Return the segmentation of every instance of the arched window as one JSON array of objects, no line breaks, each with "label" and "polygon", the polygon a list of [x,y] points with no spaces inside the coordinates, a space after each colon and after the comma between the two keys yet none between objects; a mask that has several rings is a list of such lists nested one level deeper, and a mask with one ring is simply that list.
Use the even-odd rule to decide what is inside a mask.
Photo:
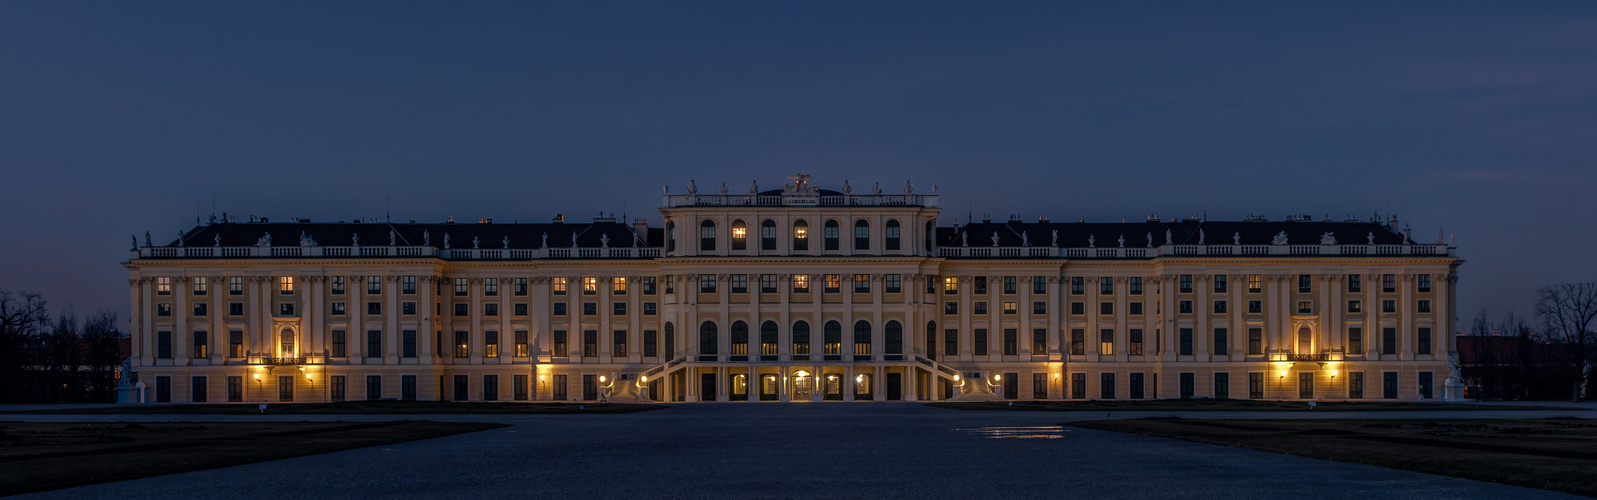
[{"label": "arched window", "polygon": [[748,354],[749,332],[748,325],[742,321],[735,321],[731,327],[731,355],[738,356],[745,356]]},{"label": "arched window", "polygon": [[761,346],[760,353],[763,356],[773,356],[777,355],[778,327],[776,323],[772,321],[766,321],[761,324],[760,337]]},{"label": "arched window", "polygon": [[699,341],[700,345],[699,351],[701,355],[714,355],[718,354],[718,330],[716,324],[710,321],[706,321],[701,324]]},{"label": "arched window", "polygon": [[807,251],[809,246],[808,243],[808,227],[806,222],[801,219],[794,222],[793,237],[793,250],[798,251]]},{"label": "arched window", "polygon": [[742,220],[734,220],[731,225],[731,250],[745,250],[746,246],[747,228]]},{"label": "arched window", "polygon": [[824,350],[824,354],[829,355],[839,355],[841,351],[841,326],[839,322],[835,321],[828,321],[824,326],[823,330]]},{"label": "arched window", "polygon": [[935,321],[929,321],[926,326],[926,336],[925,334],[926,347],[925,351],[928,359],[936,360],[937,344],[936,339],[937,333]]},{"label": "arched window", "polygon": [[761,230],[762,250],[773,251],[777,249],[777,229],[774,221],[768,219],[761,223]]},{"label": "arched window", "polygon": [[716,234],[714,221],[706,220],[701,223],[701,251],[714,251]]},{"label": "arched window", "polygon": [[884,235],[885,240],[884,247],[885,250],[893,251],[900,250],[900,225],[898,221],[894,220],[890,220],[885,224]]},{"label": "arched window", "polygon": [[863,320],[859,320],[854,325],[854,355],[871,355],[871,340],[872,332],[870,322]]},{"label": "arched window", "polygon": [[902,327],[900,323],[896,321],[888,321],[884,326],[884,346],[885,354],[902,354],[903,350],[903,340]]},{"label": "arched window", "polygon": [[295,354],[295,334],[291,329],[285,328],[280,333],[280,357],[293,357]]},{"label": "arched window", "polygon": [[793,341],[793,355],[806,355],[810,354],[810,329],[809,325],[806,321],[800,320],[793,325],[792,333]]},{"label": "arched window", "polygon": [[824,250],[832,251],[839,250],[840,232],[839,223],[835,220],[827,220],[824,225],[823,233],[824,246]]},{"label": "arched window", "polygon": [[668,358],[674,359],[676,354],[675,347],[675,341],[674,324],[670,322],[666,322],[663,329],[664,339],[663,338],[665,356]]},{"label": "arched window", "polygon": [[869,222],[863,220],[857,220],[854,226],[854,250],[868,250],[870,233]]},{"label": "arched window", "polygon": [[667,252],[674,252],[676,246],[674,222],[668,221],[666,222],[665,231]]},{"label": "arched window", "polygon": [[1297,337],[1297,354],[1312,354],[1312,333],[1308,327],[1301,327],[1298,332]]}]

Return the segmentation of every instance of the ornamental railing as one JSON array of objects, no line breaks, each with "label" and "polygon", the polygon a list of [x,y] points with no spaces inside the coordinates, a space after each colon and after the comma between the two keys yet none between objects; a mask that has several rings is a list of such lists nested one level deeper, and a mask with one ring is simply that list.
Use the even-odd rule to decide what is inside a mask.
[{"label": "ornamental railing", "polygon": [[656,247],[543,248],[533,249],[520,249],[438,248],[430,246],[323,246],[169,247],[144,246],[132,250],[132,258],[361,258],[384,257],[439,258],[455,260],[515,260],[575,258],[594,259],[659,258],[663,249]]},{"label": "ornamental railing", "polygon": [[1268,256],[1453,256],[1456,249],[1442,244],[1411,244],[1407,245],[1164,245],[1153,247],[1070,247],[1036,246],[1024,247],[986,246],[947,246],[937,248],[936,256],[948,258],[1060,258],[1083,259],[1136,259],[1160,257],[1241,257]]},{"label": "ornamental railing", "polygon": [[872,194],[816,195],[762,195],[746,194],[698,194],[664,195],[662,202],[663,208],[694,207],[737,207],[820,206],[837,207],[866,206],[878,207],[885,206],[937,207],[937,195],[895,194]]}]

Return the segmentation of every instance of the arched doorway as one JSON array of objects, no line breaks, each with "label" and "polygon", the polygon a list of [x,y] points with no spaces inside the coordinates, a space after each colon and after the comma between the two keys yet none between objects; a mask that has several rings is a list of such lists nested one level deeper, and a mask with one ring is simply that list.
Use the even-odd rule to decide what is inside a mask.
[{"label": "arched doorway", "polygon": [[1313,341],[1311,330],[1306,326],[1302,326],[1297,333],[1297,354],[1312,354]]},{"label": "arched doorway", "polygon": [[809,401],[813,399],[814,382],[811,374],[804,370],[798,370],[792,374],[792,401]]}]

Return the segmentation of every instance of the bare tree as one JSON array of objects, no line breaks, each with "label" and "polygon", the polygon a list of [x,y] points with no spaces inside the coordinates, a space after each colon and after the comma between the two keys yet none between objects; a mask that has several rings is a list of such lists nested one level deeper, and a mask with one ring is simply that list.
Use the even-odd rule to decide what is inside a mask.
[{"label": "bare tree", "polygon": [[30,348],[43,331],[48,320],[44,300],[40,294],[33,292],[15,292],[0,289],[0,402],[19,402],[26,398],[26,371],[33,363]]},{"label": "bare tree", "polygon": [[84,320],[83,335],[85,356],[84,361],[88,368],[88,391],[102,402],[114,402],[117,384],[116,373],[117,366],[127,353],[122,352],[120,341],[122,336],[117,329],[118,320],[116,313],[102,309]]},{"label": "bare tree", "polygon": [[82,370],[84,356],[80,324],[75,312],[70,307],[59,315],[46,341],[50,372],[48,377],[50,400],[58,402],[82,402],[85,395]]},{"label": "bare tree", "polygon": [[1565,355],[1565,362],[1572,385],[1572,400],[1579,400],[1581,384],[1585,381],[1594,354],[1597,350],[1597,331],[1592,323],[1597,319],[1597,282],[1581,283],[1568,283],[1539,288],[1536,310],[1545,327],[1543,334],[1549,343],[1556,345]]}]

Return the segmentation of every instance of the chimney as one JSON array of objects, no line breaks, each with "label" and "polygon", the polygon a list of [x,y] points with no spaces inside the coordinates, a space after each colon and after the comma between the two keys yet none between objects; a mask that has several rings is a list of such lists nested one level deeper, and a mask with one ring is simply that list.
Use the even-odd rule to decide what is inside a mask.
[{"label": "chimney", "polygon": [[552,222],[557,224],[561,224],[564,222],[564,218],[563,214],[556,213],[552,218]]}]

